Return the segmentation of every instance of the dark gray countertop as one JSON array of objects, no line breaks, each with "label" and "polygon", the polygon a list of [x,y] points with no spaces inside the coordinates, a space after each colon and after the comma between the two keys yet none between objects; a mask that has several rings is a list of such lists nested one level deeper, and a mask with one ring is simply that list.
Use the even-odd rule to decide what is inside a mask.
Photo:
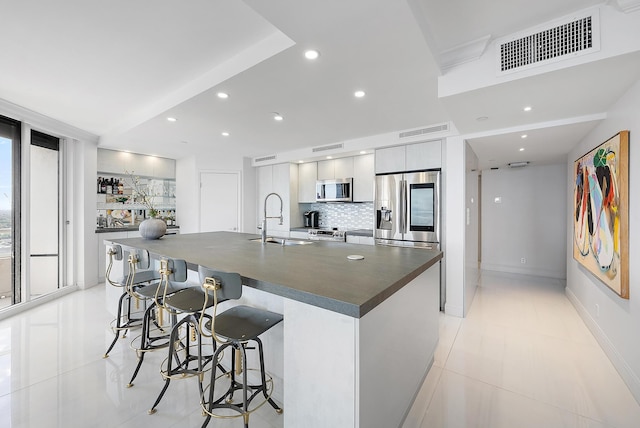
[{"label": "dark gray countertop", "polygon": [[[373,237],[373,230],[371,229],[358,229],[354,230],[347,230],[344,232],[348,235],[360,236]],[[290,229],[290,231],[301,232],[308,232],[309,228],[299,227],[295,227]]]},{"label": "dark gray countertop", "polygon": [[[139,224],[134,226],[113,227],[109,228],[96,228],[95,233],[103,233],[120,232],[135,231],[139,230]],[[167,230],[175,229],[179,229],[179,226],[167,226]]]},{"label": "dark gray countertop", "polygon": [[[441,259],[443,254],[439,251],[397,247],[359,245],[328,241],[316,241],[309,245],[284,246],[249,241],[259,235],[228,232],[213,232],[165,236],[158,240],[146,240],[142,238],[114,239],[110,241],[127,246],[147,249],[153,256],[185,259],[193,270],[199,265],[230,272],[238,272],[243,276],[244,284],[267,292],[357,318],[364,315]],[[364,260],[349,260],[346,256],[355,254],[364,256]]]}]

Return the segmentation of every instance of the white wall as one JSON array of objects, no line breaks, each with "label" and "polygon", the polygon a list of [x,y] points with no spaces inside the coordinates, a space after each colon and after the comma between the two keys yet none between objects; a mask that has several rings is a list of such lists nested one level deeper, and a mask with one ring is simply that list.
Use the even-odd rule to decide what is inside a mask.
[{"label": "white wall", "polygon": [[444,231],[444,239],[442,249],[444,253],[445,267],[446,295],[445,313],[460,317],[465,316],[465,292],[464,287],[465,243],[465,141],[460,137],[452,137],[446,139],[443,145],[443,194],[445,195],[443,207]]},{"label": "white wall", "polygon": [[479,235],[480,228],[479,221],[479,186],[478,157],[467,142],[465,145],[465,157],[466,161],[465,174],[465,256],[464,297],[464,309],[465,315],[469,310],[477,288],[480,270],[478,261]]},{"label": "white wall", "polygon": [[73,213],[71,219],[76,240],[73,253],[75,261],[75,277],[77,284],[80,288],[88,288],[98,284],[100,275],[96,261],[98,257],[98,241],[101,235],[95,233],[96,223],[96,191],[95,187],[97,164],[97,143],[73,140],[74,158],[72,181],[74,181],[73,200]]},{"label": "white wall", "polygon": [[[486,170],[482,172],[482,269],[536,275],[564,279],[566,271],[566,220],[566,211],[567,189],[563,184],[566,179],[566,164],[559,165],[531,166],[515,169]],[[494,198],[500,198],[501,203],[496,203]],[[521,258],[525,259],[526,263],[521,263]]]},{"label": "white wall", "polygon": [[[192,156],[176,160],[176,215],[177,222],[180,227],[180,233],[199,233],[200,223],[200,172],[204,171],[227,172],[240,172],[242,178],[241,189],[247,185],[247,176],[243,172],[245,160],[238,156],[221,156],[217,154],[210,154],[202,153],[197,156]],[[244,197],[245,193],[243,188],[241,197],[242,203],[242,213],[246,213],[247,202]],[[246,194],[251,195],[251,187],[255,180],[249,171],[249,190]],[[248,221],[246,215],[241,214],[240,225]],[[253,206],[250,216],[255,216],[255,206]]]},{"label": "white wall", "polygon": [[[634,139],[634,135],[640,135],[640,80],[609,110],[606,119],[577,146],[569,153],[565,178],[565,191],[573,193],[573,161],[622,130],[630,130],[629,189],[629,254],[630,258],[629,275],[629,292],[630,298],[626,300],[619,297],[577,263],[572,257],[572,239],[573,225],[570,214],[566,216],[567,226],[566,239],[568,244],[566,253],[567,271],[567,295],[629,386],[636,399],[640,402],[640,342],[637,338],[640,321],[640,266],[637,262],[640,251],[640,241],[637,227],[640,223],[640,199],[637,191],[640,187],[640,152]],[[569,213],[573,210],[572,201],[567,197],[566,206]]]}]

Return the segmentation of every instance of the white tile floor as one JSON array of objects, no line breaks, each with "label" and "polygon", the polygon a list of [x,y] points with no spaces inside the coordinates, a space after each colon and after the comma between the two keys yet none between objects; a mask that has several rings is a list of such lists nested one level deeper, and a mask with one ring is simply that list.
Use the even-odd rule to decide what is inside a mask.
[{"label": "white tile floor", "polygon": [[433,366],[405,423],[403,428],[504,427],[609,427],[622,428],[640,427],[640,407],[565,295],[561,281],[525,276],[484,272],[467,318],[463,319],[441,315],[440,340]]},{"label": "white tile floor", "polygon": [[[147,414],[163,384],[158,368],[167,352],[149,352],[133,388],[125,388],[137,362],[134,351],[128,346],[139,330],[119,341],[107,360],[102,357],[113,336],[107,326],[112,319],[105,307],[105,288],[100,286],[84,291],[79,291],[7,319],[0,321],[0,428],[107,428],[124,427],[139,428],[200,427],[204,420],[201,415],[197,382],[195,378],[173,380],[155,415]],[[283,426],[282,417],[266,404],[250,417],[251,428],[279,428]],[[211,420],[209,427],[243,427],[241,418]]]},{"label": "white tile floor", "polygon": [[[510,427],[640,427],[640,407],[565,296],[563,286],[557,281],[512,275],[485,273],[468,317],[463,319],[441,315],[440,342],[433,366],[405,423],[403,428],[487,427],[491,428]],[[0,322],[0,428],[22,428],[155,427],[199,427],[203,420],[199,408],[195,378],[173,382],[157,413],[151,416],[146,414],[163,382],[157,370],[164,353],[150,353],[133,388],[124,388],[137,360],[127,341],[120,341],[107,359],[101,358],[111,337],[106,327],[111,319],[104,305],[104,287],[96,287],[89,290],[74,293]],[[281,428],[284,420],[266,405],[251,417],[251,428]],[[241,420],[212,420],[210,427],[241,427]]]}]

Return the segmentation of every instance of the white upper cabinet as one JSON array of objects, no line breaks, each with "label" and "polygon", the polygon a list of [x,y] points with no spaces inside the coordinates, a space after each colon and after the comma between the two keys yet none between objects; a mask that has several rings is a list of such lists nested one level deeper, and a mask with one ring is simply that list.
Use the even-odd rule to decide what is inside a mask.
[{"label": "white upper cabinet", "polygon": [[311,203],[315,202],[316,194],[316,182],[318,178],[318,162],[308,162],[298,165],[298,202],[303,203]]},{"label": "white upper cabinet", "polygon": [[441,153],[441,140],[422,143],[406,145],[406,171],[440,168],[442,164]]},{"label": "white upper cabinet", "polygon": [[374,167],[374,154],[370,154],[353,157],[353,198],[354,202],[364,202],[373,201],[374,195],[373,191],[375,174]]},{"label": "white upper cabinet", "polygon": [[136,176],[170,179],[175,179],[175,167],[176,161],[172,159],[158,157],[126,152],[104,149],[98,149],[97,164],[97,171],[101,173],[108,173],[120,175],[132,174]]},{"label": "white upper cabinet", "polygon": [[354,157],[347,157],[343,158],[333,159],[334,165],[334,177],[332,178],[341,179],[346,178],[350,178],[354,176]]},{"label": "white upper cabinet", "polygon": [[406,162],[405,158],[406,156],[406,151],[404,146],[397,146],[388,148],[375,150],[375,172],[379,173],[400,172],[405,170]]},{"label": "white upper cabinet", "polygon": [[442,164],[441,147],[441,140],[412,144],[404,146],[398,146],[376,150],[375,157],[375,173],[387,173],[441,168]]},{"label": "white upper cabinet", "polygon": [[335,178],[335,166],[333,160],[327,160],[323,161],[317,161],[317,180],[322,180],[331,179]]},{"label": "white upper cabinet", "polygon": [[353,157],[346,157],[337,159],[318,161],[317,180],[335,179],[350,178],[354,176],[354,170]]}]

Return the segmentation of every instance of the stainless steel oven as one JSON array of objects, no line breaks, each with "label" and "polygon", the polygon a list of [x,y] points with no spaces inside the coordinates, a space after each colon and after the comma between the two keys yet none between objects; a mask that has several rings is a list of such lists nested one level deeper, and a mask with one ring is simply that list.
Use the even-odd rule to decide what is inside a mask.
[{"label": "stainless steel oven", "polygon": [[316,202],[349,202],[353,201],[353,197],[352,193],[353,189],[353,178],[345,178],[343,179],[321,180],[316,181]]},{"label": "stainless steel oven", "polygon": [[346,234],[344,230],[322,229],[308,229],[308,239],[313,240],[324,240],[344,242],[346,241]]}]

